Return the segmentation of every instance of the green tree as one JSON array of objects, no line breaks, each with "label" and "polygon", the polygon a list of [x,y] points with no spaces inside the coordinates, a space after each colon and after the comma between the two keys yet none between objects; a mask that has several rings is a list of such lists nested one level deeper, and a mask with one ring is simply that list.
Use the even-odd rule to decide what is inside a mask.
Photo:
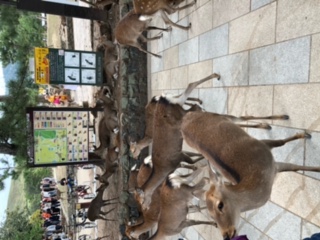
[{"label": "green tree", "polygon": [[39,212],[35,212],[35,216],[32,215],[33,216],[29,219],[30,212],[24,210],[14,210],[16,211],[7,212],[7,216],[5,221],[1,223],[0,230],[0,240],[6,240],[10,239],[10,240],[33,239],[41,239],[41,234],[42,236],[43,231],[41,227],[41,223],[40,216],[37,221],[34,217],[38,215],[39,217]]},{"label": "green tree", "polygon": [[43,37],[43,33],[45,32],[45,28],[41,25],[40,14],[36,13],[25,12],[18,10],[14,7],[5,5],[0,5],[0,55],[2,63],[5,65],[9,63],[20,62],[25,62],[33,53],[33,48],[36,46],[44,46]]}]

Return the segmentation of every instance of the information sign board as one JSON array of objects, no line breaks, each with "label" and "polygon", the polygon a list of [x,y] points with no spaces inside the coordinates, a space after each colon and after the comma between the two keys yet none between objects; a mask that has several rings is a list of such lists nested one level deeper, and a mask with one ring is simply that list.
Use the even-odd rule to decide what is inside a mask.
[{"label": "information sign board", "polygon": [[30,155],[29,165],[38,166],[77,164],[86,164],[89,162],[90,154],[90,141],[91,137],[89,134],[94,125],[90,121],[90,109],[75,108],[71,109],[61,108],[27,108],[27,118],[29,125],[29,157]]},{"label": "information sign board", "polygon": [[49,48],[35,48],[35,82],[38,84],[60,84],[83,85],[102,85],[103,81],[103,54],[99,52],[78,51]]}]

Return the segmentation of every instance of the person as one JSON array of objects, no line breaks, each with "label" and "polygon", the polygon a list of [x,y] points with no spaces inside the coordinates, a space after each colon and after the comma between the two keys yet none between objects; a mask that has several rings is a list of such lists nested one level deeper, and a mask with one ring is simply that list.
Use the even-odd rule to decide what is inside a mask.
[{"label": "person", "polygon": [[47,94],[47,96],[46,94],[44,98],[51,104],[54,104],[54,96],[52,95]]},{"label": "person", "polygon": [[49,219],[52,215],[51,214],[46,212],[42,212],[41,215],[43,219]]},{"label": "person", "polygon": [[60,180],[60,184],[63,186],[66,185],[70,188],[72,189],[75,184],[74,179],[69,176],[67,178],[63,178]]},{"label": "person", "polygon": [[43,197],[42,200],[42,202],[51,202],[52,203],[59,202],[58,198],[56,197]]},{"label": "person", "polygon": [[49,177],[45,177],[45,179],[44,177],[40,183],[43,184],[47,184],[56,185],[56,181],[55,178]]},{"label": "person", "polygon": [[40,189],[43,191],[52,191],[56,189],[57,188],[53,185],[47,184],[42,184],[44,185],[40,185]]},{"label": "person", "polygon": [[60,216],[58,215],[53,215],[47,219],[51,220],[49,221],[60,221]]},{"label": "person", "polygon": [[316,233],[311,236],[312,237],[305,238],[302,240],[320,240],[320,233]]},{"label": "person", "polygon": [[47,198],[52,197],[56,197],[57,195],[57,190],[55,189],[56,190],[48,191],[41,191],[41,193],[42,197]]},{"label": "person", "polygon": [[53,232],[58,231],[62,229],[62,226],[60,225],[51,225],[46,228],[46,232]]},{"label": "person", "polygon": [[59,106],[61,104],[60,97],[57,93],[54,95],[53,102],[53,103],[55,106]]}]

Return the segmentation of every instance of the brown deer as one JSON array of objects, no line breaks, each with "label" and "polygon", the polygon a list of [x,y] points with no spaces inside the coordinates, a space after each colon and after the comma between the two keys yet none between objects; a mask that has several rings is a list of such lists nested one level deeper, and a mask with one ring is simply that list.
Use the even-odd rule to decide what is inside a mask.
[{"label": "brown deer", "polygon": [[108,179],[115,173],[118,168],[118,163],[116,160],[118,159],[119,149],[118,147],[114,148],[109,148],[105,151],[104,156],[105,154],[104,160],[105,158],[104,165],[105,172],[101,175],[97,173],[95,179],[104,184],[108,186],[109,184],[109,183]]},{"label": "brown deer", "polygon": [[171,28],[160,28],[147,25],[151,22],[151,19],[140,18],[142,14],[136,14],[132,9],[120,20],[116,26],[114,31],[116,42],[122,45],[135,47],[144,53],[148,53],[156,57],[161,58],[161,56],[146,50],[142,48],[138,41],[139,39],[144,42],[159,39],[163,36],[161,35],[151,38],[144,37],[142,34],[144,31],[155,30],[169,31]]},{"label": "brown deer", "polygon": [[153,166],[153,170],[151,175],[147,182],[138,190],[143,208],[148,208],[150,203],[153,192],[165,179],[168,175],[176,169],[181,162],[186,162],[192,164],[202,159],[202,157],[194,160],[190,157],[195,155],[186,154],[182,152],[182,137],[180,131],[180,124],[184,115],[188,112],[181,107],[191,93],[194,88],[200,84],[211,79],[211,78],[220,77],[218,74],[213,74],[208,77],[188,85],[187,89],[178,97],[173,97],[169,99],[163,97],[159,97],[153,117],[153,130],[152,134],[153,140],[152,156]]},{"label": "brown deer", "polygon": [[114,81],[117,77],[118,63],[119,65],[118,56],[117,45],[115,45],[112,41],[108,40],[106,36],[104,34],[100,39],[100,43],[98,44],[97,49],[99,49],[103,48],[104,50],[104,71],[106,75],[107,82],[106,85],[111,89],[115,88],[114,87]]},{"label": "brown deer", "polygon": [[113,221],[117,221],[115,220],[106,218],[105,215],[106,215],[115,209],[115,208],[110,209],[112,210],[106,211],[107,212],[101,210],[101,208],[108,205],[116,204],[119,202],[113,202],[112,200],[118,199],[116,198],[109,199],[107,200],[103,200],[103,195],[104,191],[107,187],[107,185],[103,184],[97,189],[97,195],[91,202],[87,212],[88,219],[91,221],[94,221],[98,219]]},{"label": "brown deer", "polygon": [[[211,179],[211,184],[210,188],[206,193],[206,201],[208,210],[210,214],[217,223],[223,237],[226,240],[233,238],[237,234],[236,229],[240,217],[240,213],[260,207],[266,203],[270,197],[271,191],[275,176],[278,172],[303,170],[320,172],[320,167],[309,167],[274,161],[271,151],[272,148],[282,146],[288,142],[298,139],[310,138],[310,135],[306,133],[299,133],[289,138],[278,140],[258,140],[250,136],[232,121],[240,119],[232,116],[200,112],[187,113],[183,120],[181,130],[184,140],[192,147],[201,153],[209,162],[209,166],[214,170],[210,171]],[[255,117],[247,117],[251,119]]]},{"label": "brown deer", "polygon": [[126,230],[126,235],[131,239],[138,239],[141,234],[149,230],[156,225],[158,221],[160,209],[160,187],[154,191],[151,201],[150,208],[146,210],[142,210],[141,204],[139,204],[138,195],[134,190],[138,187],[140,187],[147,181],[150,176],[152,172],[152,163],[151,156],[147,156],[144,160],[143,164],[142,164],[137,172],[135,168],[131,169],[129,184],[131,185],[129,191],[133,193],[136,201],[137,201],[138,209],[141,214],[138,219],[131,220],[127,223]]},{"label": "brown deer", "polygon": [[[160,210],[161,204],[160,195],[161,185],[159,185],[152,195],[151,200],[150,207],[147,209],[143,209],[141,205],[139,205],[139,196],[135,191],[134,194],[136,200],[137,200],[140,212],[142,213],[141,217],[133,222],[130,221],[127,225],[126,230],[126,234],[129,238],[134,239],[138,239],[141,234],[150,230],[155,226],[158,221],[160,214]],[[136,187],[140,187],[147,181],[149,177],[152,172],[152,163],[151,156],[145,157],[145,159],[138,172],[138,174],[133,173],[137,178]],[[189,166],[181,165],[180,167],[196,170],[197,168],[194,166]],[[134,180],[130,175],[130,180]],[[134,168],[133,171],[136,172]]]},{"label": "brown deer", "polygon": [[[130,150],[134,158],[138,158],[138,157],[140,153],[145,147],[149,146],[152,142],[153,123],[153,119],[154,111],[156,107],[158,99],[157,97],[153,97],[150,102],[146,105],[145,110],[145,115],[146,127],[144,135],[144,138],[137,142],[130,142]],[[185,102],[184,104],[187,105],[191,105],[191,108],[188,109],[188,111],[198,111],[202,109],[197,105],[195,104],[190,104]],[[196,98],[187,98],[187,100],[192,101],[199,102],[197,103],[202,104],[202,101]]]},{"label": "brown deer", "polygon": [[175,235],[181,232],[184,228],[196,225],[205,224],[209,225],[216,226],[216,223],[212,221],[206,221],[188,220],[187,217],[189,210],[188,202],[194,197],[199,197],[204,193],[203,187],[207,184],[208,180],[204,178],[199,182],[193,186],[188,185],[202,170],[201,168],[188,175],[183,177],[175,174],[171,174],[162,185],[161,188],[160,199],[161,197],[161,208],[160,217],[158,223],[158,227],[156,233],[148,239],[157,240],[163,240],[170,236]]},{"label": "brown deer", "polygon": [[129,183],[128,191],[131,193],[134,193],[135,189],[135,188],[139,188],[147,181],[150,176],[152,172],[152,167],[151,154],[144,159],[144,160],[139,169],[138,170],[136,164],[131,170],[129,179],[128,183]]},{"label": "brown deer", "polygon": [[171,0],[134,0],[133,3],[134,7],[134,11],[136,14],[140,14],[144,16],[151,16],[157,13],[158,12],[160,13],[162,18],[166,24],[177,27],[184,30],[188,30],[191,26],[191,22],[188,26],[182,26],[177,24],[173,22],[168,18],[167,14],[171,14],[176,12],[190,7],[194,5],[195,5],[196,1],[194,1],[181,7],[176,7],[184,0],[177,0],[179,1]]},{"label": "brown deer", "polygon": [[96,94],[98,100],[102,101],[102,105],[104,110],[104,115],[100,121],[98,126],[100,146],[94,150],[95,154],[102,156],[106,148],[111,147],[115,147],[116,143],[114,142],[117,142],[119,137],[118,135],[119,127],[118,129],[119,123],[118,125],[117,110],[114,101],[110,98],[106,97],[105,94],[106,89],[101,88]]}]

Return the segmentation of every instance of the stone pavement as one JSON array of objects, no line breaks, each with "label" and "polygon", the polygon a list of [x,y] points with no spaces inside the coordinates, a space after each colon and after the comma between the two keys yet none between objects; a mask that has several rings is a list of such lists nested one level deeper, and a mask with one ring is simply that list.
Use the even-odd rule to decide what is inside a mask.
[{"label": "stone pavement", "polygon": [[[290,120],[284,121],[269,121],[273,127],[271,131],[250,129],[249,133],[260,139],[265,138],[275,139],[284,138],[305,130],[312,134],[312,139],[295,141],[273,151],[276,160],[313,166],[320,164],[320,0],[198,0],[195,6],[170,16],[171,19],[185,25],[192,22],[192,28],[188,31],[173,28],[172,32],[164,32],[162,39],[149,43],[149,50],[162,55],[162,60],[149,56],[149,77],[150,97],[164,92],[179,93],[191,82],[198,80],[215,72],[221,74],[221,81],[213,80],[205,83],[195,90],[193,95],[203,100],[205,110],[220,113],[238,115],[264,115],[289,114]],[[240,224],[240,234],[247,234],[250,240],[265,239],[284,240],[301,239],[320,231],[320,173],[282,173],[277,176],[270,201],[263,207],[243,214]],[[190,240],[222,239],[218,231],[212,227],[202,225],[185,230],[181,235]],[[209,219],[204,211],[190,217],[200,219]],[[152,24],[160,27],[164,25],[161,19],[155,19]],[[159,33],[153,32],[151,37]],[[170,239],[178,239],[177,235]]]}]

